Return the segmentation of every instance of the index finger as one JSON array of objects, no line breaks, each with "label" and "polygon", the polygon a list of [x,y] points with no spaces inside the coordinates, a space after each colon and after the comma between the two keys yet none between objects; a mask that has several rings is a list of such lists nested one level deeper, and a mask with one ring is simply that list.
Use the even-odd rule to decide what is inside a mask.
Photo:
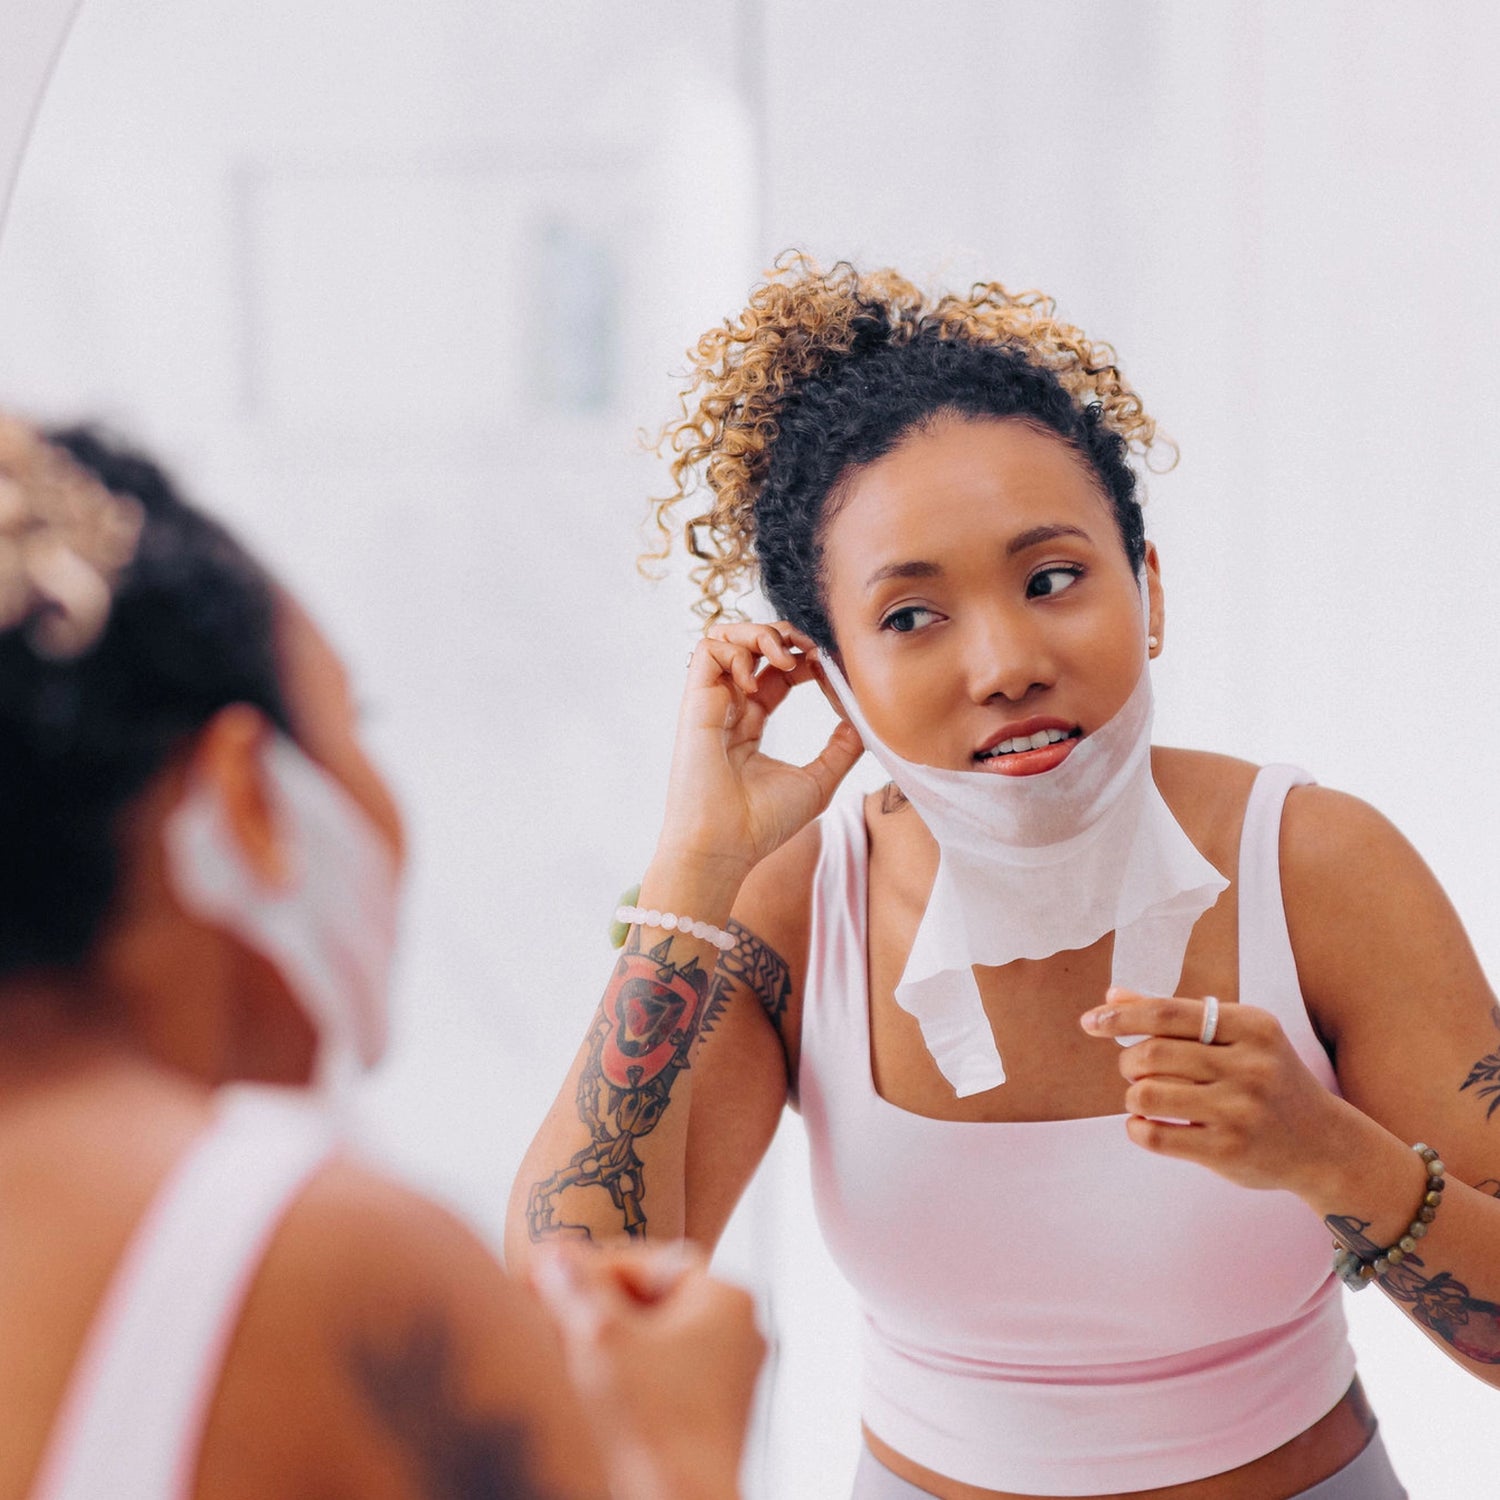
[{"label": "index finger", "polygon": [[[1103,1037],[1158,1036],[1197,1041],[1201,1038],[1207,1007],[1206,1000],[1180,996],[1152,997],[1121,989],[1107,991],[1106,1004],[1086,1013],[1080,1018],[1081,1026],[1091,1034]],[[1222,1006],[1216,1031],[1216,1040],[1224,1040],[1224,1019],[1235,1007]]]}]

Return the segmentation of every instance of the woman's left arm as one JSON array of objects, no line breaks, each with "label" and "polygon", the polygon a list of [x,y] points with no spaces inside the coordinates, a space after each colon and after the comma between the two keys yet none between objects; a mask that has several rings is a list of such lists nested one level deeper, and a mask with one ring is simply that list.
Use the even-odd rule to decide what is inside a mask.
[{"label": "woman's left arm", "polygon": [[1224,1006],[1214,1046],[1199,1044],[1204,1002],[1185,998],[1158,1000],[1115,994],[1084,1022],[1094,1035],[1147,1034],[1151,1040],[1121,1052],[1132,1138],[1147,1149],[1198,1160],[1248,1187],[1292,1189],[1324,1220],[1334,1240],[1367,1261],[1404,1237],[1422,1202],[1428,1170],[1411,1145],[1422,1141],[1440,1153],[1448,1183],[1427,1233],[1377,1281],[1388,1296],[1448,1354],[1492,1386],[1500,1384],[1500,1011],[1454,908],[1418,854],[1389,822],[1354,797],[1306,786],[1289,794],[1281,831],[1282,888],[1297,969],[1307,1008],[1332,1055],[1343,1099],[1326,1091],[1302,1063],[1272,1016],[1251,1006]]}]

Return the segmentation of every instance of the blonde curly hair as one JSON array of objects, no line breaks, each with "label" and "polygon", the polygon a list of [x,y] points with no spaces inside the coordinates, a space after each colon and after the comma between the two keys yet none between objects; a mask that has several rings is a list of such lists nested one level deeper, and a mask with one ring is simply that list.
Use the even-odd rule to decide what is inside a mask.
[{"label": "blonde curly hair", "polygon": [[[1123,503],[1136,507],[1128,455],[1144,458],[1156,447],[1170,447],[1119,370],[1113,349],[1057,318],[1054,300],[1037,291],[1012,294],[997,282],[975,284],[968,294],[931,297],[891,268],[862,273],[844,261],[823,270],[805,254],[789,251],[778,258],[741,313],[704,334],[688,353],[691,365],[679,416],[662,427],[656,451],[671,453],[672,493],[650,501],[660,545],[642,559],[664,560],[681,536],[701,595],[693,607],[706,625],[739,615],[733,600],[759,579],[784,613],[766,570],[768,530],[788,518],[767,497],[773,488],[800,490],[795,505],[819,511],[844,468],[885,452],[915,422],[948,408],[970,415],[1013,415],[1040,420],[1080,448],[1113,496],[1124,531]],[[890,411],[883,430],[838,431],[864,421],[852,409],[868,400],[867,387],[874,364],[893,371],[916,364],[902,350],[927,350],[928,361],[951,368],[926,380],[926,396],[908,399],[894,373],[888,382]],[[794,416],[807,417],[827,429],[799,457],[824,459],[810,488],[775,472]],[[1006,378],[1029,388],[1019,396],[984,394],[975,389],[977,366],[996,361],[966,357],[975,350],[1003,353]],[[804,598],[799,624],[821,638],[830,632],[820,613]],[[847,381],[842,407],[827,395],[859,363],[859,392]],[[816,514],[792,545],[816,551]],[[707,487],[707,506],[680,522],[679,511]]]}]

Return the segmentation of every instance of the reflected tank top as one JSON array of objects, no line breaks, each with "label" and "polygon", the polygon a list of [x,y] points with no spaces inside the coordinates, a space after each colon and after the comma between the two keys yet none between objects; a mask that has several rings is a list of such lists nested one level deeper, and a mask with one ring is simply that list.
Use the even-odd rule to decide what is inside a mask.
[{"label": "reflected tank top", "polygon": [[[1097,1495],[1181,1483],[1242,1465],[1290,1440],[1332,1409],[1349,1385],[1354,1370],[1327,1228],[1292,1192],[1242,1189],[1200,1165],[1152,1155],[1128,1140],[1122,1115],[1039,1122],[966,1123],[929,1119],[894,1106],[875,1093],[870,1064],[866,923],[869,855],[861,799],[847,797],[825,813],[814,889],[798,1090],[809,1140],[816,1211],[830,1251],[862,1303],[862,1413],[872,1432],[929,1470],[978,1486],[1049,1496]],[[1338,1084],[1302,1001],[1281,898],[1278,830],[1287,791],[1310,778],[1289,766],[1260,770],[1247,803],[1238,869],[1240,1000],[1274,1013],[1300,1058],[1327,1089]]]},{"label": "reflected tank top", "polygon": [[215,1120],[173,1169],[128,1244],[85,1341],[30,1494],[30,1500],[186,1500],[194,1491],[199,1448],[230,1341],[251,1284],[284,1213],[337,1144],[329,1113],[295,1091],[245,1086],[221,1090]]}]

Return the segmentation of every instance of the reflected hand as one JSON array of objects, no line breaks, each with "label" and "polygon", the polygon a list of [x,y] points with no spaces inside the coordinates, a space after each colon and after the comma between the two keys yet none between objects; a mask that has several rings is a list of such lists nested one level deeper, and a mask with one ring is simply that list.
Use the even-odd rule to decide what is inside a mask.
[{"label": "reflected hand", "polygon": [[756,1327],[753,1298],[746,1292],[708,1276],[702,1253],[682,1242],[664,1247],[592,1248],[575,1245],[548,1245],[533,1260],[532,1277],[561,1332],[569,1373],[599,1435],[616,1500],[734,1500],[755,1384],[767,1345]]},{"label": "reflected hand", "polygon": [[838,785],[864,751],[856,730],[841,719],[821,753],[804,767],[765,756],[760,747],[767,720],[796,685],[821,679],[813,641],[785,621],[772,624],[733,624],[712,627],[693,652],[678,724],[660,852],[733,865],[744,874],[824,811]]},{"label": "reflected hand", "polygon": [[1197,1161],[1242,1186],[1259,1189],[1285,1188],[1312,1199],[1326,1170],[1330,1141],[1349,1107],[1323,1087],[1302,1062],[1273,1015],[1253,1005],[1222,1004],[1213,1042],[1200,1042],[1206,1002],[1186,997],[1156,998],[1111,988],[1105,1003],[1081,1017],[1082,1028],[1097,1037],[1144,1036],[1146,1040],[1120,1049],[1119,1068],[1129,1085],[1125,1097],[1128,1134],[1137,1145],[1159,1154]]}]

